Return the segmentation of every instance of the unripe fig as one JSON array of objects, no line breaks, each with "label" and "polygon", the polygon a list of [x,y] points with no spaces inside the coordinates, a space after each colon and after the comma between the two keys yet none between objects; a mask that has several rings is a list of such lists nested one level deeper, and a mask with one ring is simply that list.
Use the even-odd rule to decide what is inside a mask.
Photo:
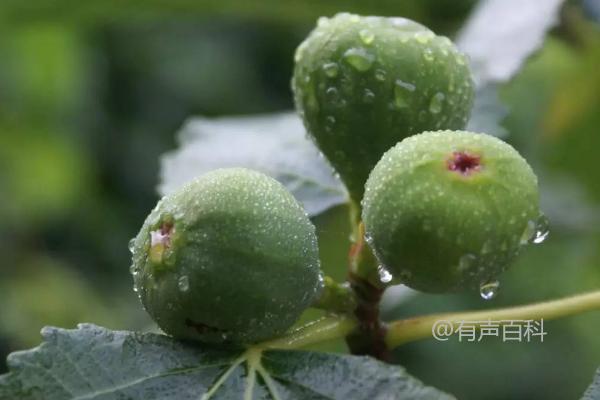
[{"label": "unripe fig", "polygon": [[293,324],[319,293],[322,283],[315,228],[299,204],[281,184],[266,175],[242,168],[218,170],[205,174],[176,192],[163,198],[147,218],[139,233],[132,243],[135,288],[145,308],[162,330],[178,338],[191,339],[214,343],[229,342],[237,344],[255,342],[281,334]]},{"label": "unripe fig", "polygon": [[462,131],[439,131],[424,133],[407,138],[384,154],[367,181],[362,214],[367,239],[377,258],[397,281],[424,292],[443,292],[481,286],[493,281],[513,260],[522,246],[535,236],[537,219],[540,215],[537,179],[529,165],[511,146],[492,136]]},{"label": "unripe fig", "polygon": [[296,51],[294,76],[292,82],[296,106],[309,133],[345,183],[353,200],[357,203],[362,199],[364,185],[369,173],[385,151],[405,137],[427,130],[464,128],[469,117],[473,100],[473,84],[466,58],[448,38],[436,35],[425,26],[404,18],[366,17],[344,13],[333,17],[319,19],[318,25]]}]

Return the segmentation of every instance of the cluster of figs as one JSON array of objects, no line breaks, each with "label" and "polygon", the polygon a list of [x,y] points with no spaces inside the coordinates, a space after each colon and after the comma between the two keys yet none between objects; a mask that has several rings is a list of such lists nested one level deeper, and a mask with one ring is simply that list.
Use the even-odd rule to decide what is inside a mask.
[{"label": "cluster of figs", "polygon": [[[486,295],[493,292],[494,282],[518,254],[523,245],[543,237],[537,179],[527,162],[509,144],[489,135],[464,131],[473,106],[474,86],[467,59],[447,37],[437,35],[423,25],[407,19],[342,14],[322,19],[296,51],[292,86],[296,107],[310,136],[344,182],[355,209],[359,210],[371,251],[386,272],[386,282],[405,285],[423,292],[439,293],[487,287]],[[158,202],[131,243],[134,287],[145,309],[163,331],[176,337],[211,343],[249,344],[281,335],[297,321],[301,313],[317,301],[324,289],[315,228],[302,207],[280,183],[262,173],[242,168],[218,169],[203,175]]]}]

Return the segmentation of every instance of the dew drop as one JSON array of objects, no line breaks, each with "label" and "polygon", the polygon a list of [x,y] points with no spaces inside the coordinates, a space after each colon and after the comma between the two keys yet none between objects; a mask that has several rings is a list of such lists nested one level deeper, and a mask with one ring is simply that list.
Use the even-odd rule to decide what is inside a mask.
[{"label": "dew drop", "polygon": [[327,88],[325,93],[330,100],[336,100],[338,97],[338,90],[334,87],[331,87]]},{"label": "dew drop", "polygon": [[344,54],[344,59],[355,69],[360,72],[364,72],[370,69],[373,63],[374,59],[373,55],[369,53],[363,48],[349,48]]},{"label": "dew drop", "polygon": [[433,32],[429,31],[421,31],[416,33],[415,33],[414,37],[419,43],[424,44],[428,43],[434,36]]},{"label": "dew drop", "polygon": [[398,79],[395,83],[394,90],[394,103],[397,108],[404,108],[409,106],[408,99],[407,99],[410,95],[415,89],[415,85],[403,81]]},{"label": "dew drop", "polygon": [[475,264],[476,260],[476,256],[472,254],[468,253],[460,257],[459,262],[459,267],[458,265],[459,270],[464,272],[465,271],[469,269]]},{"label": "dew drop", "polygon": [[376,69],[374,75],[375,75],[375,79],[379,81],[385,81],[386,77],[386,73],[384,70],[380,69]]},{"label": "dew drop", "polygon": [[326,76],[330,78],[334,78],[338,75],[339,69],[338,65],[336,63],[332,62],[331,63],[327,63],[322,66],[323,70]]},{"label": "dew drop", "polygon": [[359,31],[359,36],[362,42],[366,45],[368,45],[372,43],[375,37],[373,33],[367,29],[363,29]]},{"label": "dew drop", "polygon": [[536,227],[534,236],[532,238],[532,243],[539,244],[545,241],[549,234],[549,222],[547,217],[542,213],[538,218],[536,222]]},{"label": "dew drop", "polygon": [[128,248],[131,254],[134,254],[135,248],[135,238],[133,238],[129,241],[128,246]]},{"label": "dew drop", "polygon": [[139,270],[135,264],[131,264],[130,268],[129,269],[130,272],[134,277],[138,274]]},{"label": "dew drop", "polygon": [[365,89],[363,96],[363,101],[366,103],[373,103],[373,102],[375,98],[375,94],[370,90],[369,89]]},{"label": "dew drop", "polygon": [[178,287],[180,291],[185,292],[189,290],[189,280],[188,276],[184,275],[178,278]]},{"label": "dew drop", "polygon": [[378,268],[378,272],[379,278],[382,283],[388,283],[392,281],[393,277],[392,275],[386,267],[382,265],[381,264]]},{"label": "dew drop", "polygon": [[423,56],[426,61],[432,61],[434,60],[434,56],[433,52],[430,48],[426,48],[423,53]]},{"label": "dew drop", "polygon": [[443,102],[445,98],[444,94],[440,92],[437,92],[431,99],[429,106],[429,111],[434,114],[440,113],[442,110]]},{"label": "dew drop", "polygon": [[499,282],[496,280],[492,281],[483,283],[480,287],[480,295],[482,299],[486,300],[490,300],[494,298],[497,294],[499,289]]},{"label": "dew drop", "polygon": [[526,226],[521,236],[520,240],[520,244],[523,245],[527,245],[527,244],[531,243],[536,234],[536,224],[533,220],[529,220],[531,221],[528,221]]}]

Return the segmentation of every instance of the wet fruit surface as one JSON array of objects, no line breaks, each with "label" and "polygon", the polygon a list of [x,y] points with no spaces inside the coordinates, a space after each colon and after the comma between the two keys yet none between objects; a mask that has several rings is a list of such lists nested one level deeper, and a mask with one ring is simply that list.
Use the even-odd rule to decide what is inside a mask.
[{"label": "wet fruit surface", "polygon": [[441,292],[473,287],[490,288],[499,274],[509,265],[523,245],[535,240],[539,227],[539,207],[537,178],[525,160],[509,145],[492,136],[461,131],[426,132],[408,138],[386,152],[369,177],[363,203],[363,215],[368,241],[382,265],[391,273],[395,281],[404,283],[415,289],[428,292]]},{"label": "wet fruit surface", "polygon": [[364,185],[369,173],[384,152],[403,138],[427,130],[463,128],[469,118],[473,97],[473,85],[467,61],[448,38],[436,35],[427,28],[415,22],[401,18],[365,17],[349,14],[339,14],[330,19],[320,18],[316,28],[296,51],[294,76],[292,82],[296,105],[311,136],[345,182],[354,201],[358,203],[362,198]]},{"label": "wet fruit surface", "polygon": [[133,260],[132,271],[136,290],[147,311],[164,331],[177,337],[213,342],[250,343],[281,334],[292,325],[303,311],[313,302],[321,287],[321,279],[315,228],[294,198],[276,181],[260,173],[244,169],[224,169],[211,172],[190,183],[179,191],[162,199],[146,220],[140,232],[132,243]]}]

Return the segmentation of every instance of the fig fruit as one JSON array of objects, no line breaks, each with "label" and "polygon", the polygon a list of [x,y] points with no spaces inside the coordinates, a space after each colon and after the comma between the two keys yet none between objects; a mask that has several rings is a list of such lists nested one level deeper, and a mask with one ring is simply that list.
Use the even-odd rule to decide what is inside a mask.
[{"label": "fig fruit", "polygon": [[296,107],[309,133],[345,183],[354,202],[358,204],[362,198],[365,182],[370,172],[385,151],[405,137],[428,130],[464,128],[469,118],[473,100],[473,82],[467,60],[448,38],[436,35],[425,26],[407,19],[354,15],[343,12],[330,19],[322,17],[317,26],[296,51],[294,75],[292,81]]},{"label": "fig fruit", "polygon": [[136,290],[145,308],[161,329],[175,337],[213,343],[251,343],[279,335],[289,328],[315,299],[322,285],[315,228],[301,207],[288,191],[277,181],[258,172],[240,168],[231,168],[209,172],[188,184],[180,190],[163,198],[147,218],[138,234],[132,241],[133,262],[132,269]]},{"label": "fig fruit", "polygon": [[444,292],[480,286],[493,281],[513,260],[522,246],[534,237],[539,215],[539,196],[536,176],[526,161],[508,144],[492,136],[462,131],[437,131],[424,133],[407,138],[384,154],[367,181],[362,214],[367,240],[378,260],[393,276],[395,281],[424,292]]}]

